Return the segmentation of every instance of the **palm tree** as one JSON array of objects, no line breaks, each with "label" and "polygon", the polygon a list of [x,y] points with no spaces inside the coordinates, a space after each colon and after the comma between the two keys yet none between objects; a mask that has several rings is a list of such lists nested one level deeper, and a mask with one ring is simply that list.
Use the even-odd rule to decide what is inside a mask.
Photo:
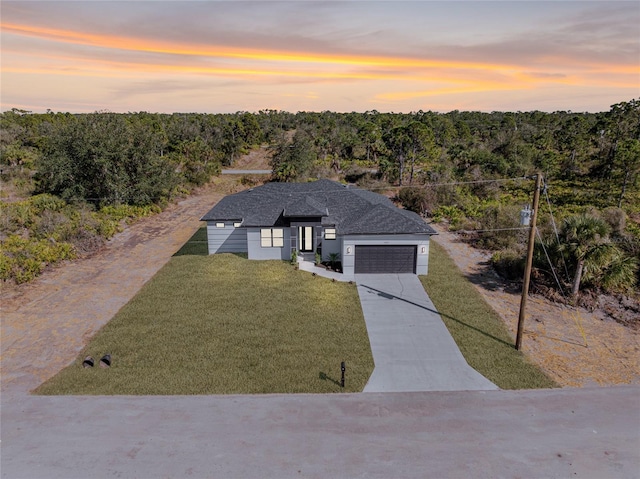
[{"label": "palm tree", "polygon": [[592,259],[596,260],[597,258],[602,256],[604,250],[610,246],[608,236],[609,228],[606,222],[600,218],[590,215],[583,214],[571,216],[565,219],[561,230],[561,234],[566,252],[571,263],[575,263],[575,271],[572,286],[572,296],[577,296],[579,290],[586,264]]},{"label": "palm tree", "polygon": [[585,267],[583,275],[583,281],[591,283],[608,291],[616,291],[621,292],[633,288],[635,281],[635,274],[638,266],[638,262],[636,258],[626,254],[619,248],[615,245],[610,243],[605,243],[598,246],[594,251]]},{"label": "palm tree", "polygon": [[331,253],[330,252],[329,257],[331,264],[332,269],[335,270],[336,266],[336,264],[339,260],[340,258],[340,254],[338,253]]}]

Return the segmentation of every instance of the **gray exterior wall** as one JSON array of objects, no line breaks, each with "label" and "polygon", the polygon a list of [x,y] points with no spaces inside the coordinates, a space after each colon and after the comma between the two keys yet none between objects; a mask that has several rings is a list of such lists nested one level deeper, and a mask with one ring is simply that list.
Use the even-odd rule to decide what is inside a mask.
[{"label": "gray exterior wall", "polygon": [[321,239],[322,260],[330,260],[329,255],[332,253],[338,253],[340,256],[340,260],[342,260],[343,251],[342,250],[342,237],[338,236],[334,240],[330,240],[324,239],[324,234]]},{"label": "gray exterior wall", "polygon": [[234,228],[233,222],[225,221],[225,228],[217,228],[216,223],[224,223],[221,221],[219,222],[207,221],[207,236],[208,250],[209,254],[222,253],[228,253],[247,252],[247,237],[245,228]]},{"label": "gray exterior wall", "polygon": [[283,247],[262,247],[260,232],[262,228],[255,227],[257,228],[246,228],[248,259],[265,260],[291,260],[290,235],[290,228],[286,227],[278,227],[283,229]]},{"label": "gray exterior wall", "polygon": [[[217,222],[207,221],[207,237],[209,254],[243,252],[248,253],[248,259],[265,260],[290,260],[292,247],[296,247],[296,241],[297,227],[282,227],[284,247],[274,247],[266,248],[261,246],[260,233],[261,228],[233,228],[233,222],[226,221],[224,229],[216,227]],[[417,245],[417,255],[416,274],[423,275],[428,274],[429,241],[430,235],[357,235],[337,236],[335,240],[324,240],[323,228],[315,225],[314,245],[322,247],[322,260],[329,260],[330,253],[338,253],[342,262],[343,274],[354,274],[356,245]]]},{"label": "gray exterior wall", "polygon": [[313,252],[315,253],[322,239],[322,227],[319,220],[290,219],[289,234],[290,249],[300,250],[298,242],[299,241],[298,234],[298,228],[302,226],[313,227]]},{"label": "gray exterior wall", "polygon": [[428,272],[429,244],[430,235],[348,235],[342,237],[342,246],[341,257],[344,274],[354,275],[355,262],[355,245],[417,245],[416,274],[425,276]]}]

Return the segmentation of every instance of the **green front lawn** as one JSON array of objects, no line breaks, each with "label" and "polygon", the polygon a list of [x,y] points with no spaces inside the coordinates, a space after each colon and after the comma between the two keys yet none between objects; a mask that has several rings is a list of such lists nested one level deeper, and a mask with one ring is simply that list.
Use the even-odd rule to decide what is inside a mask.
[{"label": "green front lawn", "polygon": [[[338,283],[295,270],[290,264],[279,261],[251,261],[232,254],[201,256],[196,243],[178,253],[92,340],[74,363],[37,389],[38,394],[174,395],[185,394],[312,393],[357,392],[363,389],[373,369],[373,359],[355,284]],[[83,357],[90,355],[97,361],[106,351],[112,355],[112,368],[82,369]],[[340,361],[346,361],[346,388],[340,388]]]},{"label": "green front lawn", "polygon": [[441,246],[432,241],[430,245],[429,275],[419,277],[435,306],[469,365],[493,382],[502,389],[550,388],[559,386],[514,347],[514,341],[510,336],[502,320],[494,310],[487,304],[471,282],[463,275]]},{"label": "green front lawn", "polygon": [[[36,394],[71,394],[144,395],[359,392],[364,388],[374,366],[365,325],[355,285],[335,282],[299,271],[282,261],[250,261],[238,255],[206,255],[206,232],[202,228],[193,237],[92,340],[75,362],[36,390]],[[512,346],[513,342],[500,319],[439,245],[432,243],[429,275],[420,278],[468,363],[504,390],[558,386]],[[112,367],[85,369],[81,366],[84,356],[91,355],[97,360],[106,352],[112,354]],[[339,387],[341,360],[346,362],[346,388]]]}]

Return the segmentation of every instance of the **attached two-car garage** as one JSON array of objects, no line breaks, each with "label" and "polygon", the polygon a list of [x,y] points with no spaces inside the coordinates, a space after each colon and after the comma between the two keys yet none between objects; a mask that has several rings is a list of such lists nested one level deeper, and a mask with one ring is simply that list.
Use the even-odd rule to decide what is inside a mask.
[{"label": "attached two-car garage", "polygon": [[355,274],[411,273],[416,274],[416,265],[417,245],[355,245]]}]

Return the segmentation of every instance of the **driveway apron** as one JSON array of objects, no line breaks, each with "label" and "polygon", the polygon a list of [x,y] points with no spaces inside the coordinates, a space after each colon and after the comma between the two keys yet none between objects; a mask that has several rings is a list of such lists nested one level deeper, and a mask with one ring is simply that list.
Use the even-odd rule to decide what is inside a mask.
[{"label": "driveway apron", "polygon": [[356,275],[357,286],[371,346],[375,367],[364,392],[450,391],[463,390],[494,390],[499,388],[468,365],[416,275],[408,274],[374,274],[369,275]]}]

